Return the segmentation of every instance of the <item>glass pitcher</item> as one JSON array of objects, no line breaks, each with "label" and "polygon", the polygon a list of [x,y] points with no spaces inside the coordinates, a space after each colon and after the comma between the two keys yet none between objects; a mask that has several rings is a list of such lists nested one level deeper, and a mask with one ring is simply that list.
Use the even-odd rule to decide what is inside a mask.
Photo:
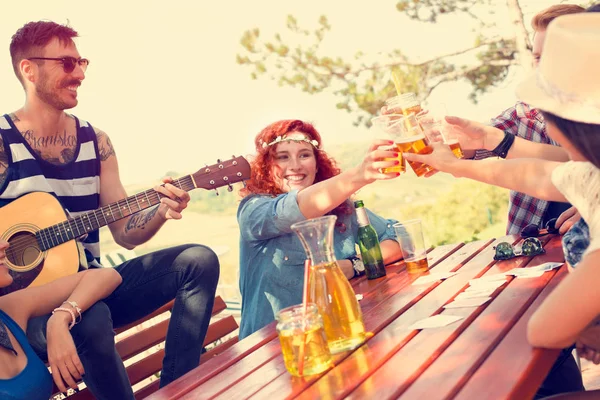
[{"label": "glass pitcher", "polygon": [[353,349],[363,343],[365,339],[365,331],[361,310],[352,287],[337,263],[333,249],[333,231],[337,216],[325,216],[294,224],[290,227],[299,237],[311,262],[308,287],[307,302],[316,304],[323,320],[325,333],[330,351],[333,354]]}]

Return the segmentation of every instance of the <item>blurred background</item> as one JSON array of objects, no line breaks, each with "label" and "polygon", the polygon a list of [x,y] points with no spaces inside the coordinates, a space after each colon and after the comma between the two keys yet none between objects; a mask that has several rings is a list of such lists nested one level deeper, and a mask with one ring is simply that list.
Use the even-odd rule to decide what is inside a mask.
[{"label": "blurred background", "polygon": [[[91,60],[74,114],[107,132],[117,152],[122,179],[130,195],[153,186],[164,176],[180,177],[232,155],[252,154],[254,137],[265,125],[280,119],[296,118],[312,122],[323,136],[325,149],[345,168],[357,164],[365,154],[368,143],[379,135],[368,121],[377,114],[384,101],[395,94],[390,71],[397,69],[404,92],[415,92],[423,104],[444,103],[449,113],[485,122],[515,103],[514,87],[530,69],[531,16],[560,0],[383,0],[375,2],[258,0],[234,1],[119,1],[87,2],[30,0],[26,3],[4,4],[0,29],[0,110],[7,113],[18,109],[24,101],[23,91],[13,73],[8,48],[12,34],[27,21],[46,19],[69,24],[81,34],[77,42],[80,53]],[[428,242],[433,245],[501,236],[506,228],[507,191],[440,173],[429,179],[418,178],[410,171],[396,180],[371,184],[357,194],[371,210],[393,219],[422,217]],[[138,255],[175,244],[194,242],[210,245],[220,256],[222,268],[219,292],[226,299],[237,298],[238,265],[237,190],[232,193],[197,190],[191,193],[193,200],[181,221],[170,222],[148,243],[135,249]],[[120,251],[104,227],[101,245],[105,253]]]}]

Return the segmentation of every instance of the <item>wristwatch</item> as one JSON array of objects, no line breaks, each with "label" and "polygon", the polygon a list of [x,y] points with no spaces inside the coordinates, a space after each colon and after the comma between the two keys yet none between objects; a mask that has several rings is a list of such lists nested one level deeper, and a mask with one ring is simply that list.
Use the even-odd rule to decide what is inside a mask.
[{"label": "wristwatch", "polygon": [[515,140],[515,135],[511,134],[507,132],[504,132],[504,137],[497,147],[492,150],[491,152],[497,156],[504,159],[507,157],[508,152],[512,146]]},{"label": "wristwatch", "polygon": [[350,257],[346,258],[353,263],[352,264],[354,270],[354,274],[353,278],[363,275],[365,272],[365,268],[364,264],[361,259],[355,256]]}]

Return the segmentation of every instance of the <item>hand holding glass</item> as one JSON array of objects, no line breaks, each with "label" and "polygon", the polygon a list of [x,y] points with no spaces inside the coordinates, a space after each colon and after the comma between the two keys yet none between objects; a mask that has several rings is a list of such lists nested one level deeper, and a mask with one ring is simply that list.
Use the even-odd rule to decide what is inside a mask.
[{"label": "hand holding glass", "polygon": [[[401,153],[430,154],[432,151],[418,122],[414,113],[407,116],[398,114],[388,114],[372,119],[373,124],[383,131],[391,140],[394,140],[396,149],[399,154],[398,158],[403,169],[405,162]],[[422,176],[435,170],[429,166],[418,162],[408,161],[417,176]]]},{"label": "hand holding glass", "polygon": [[431,142],[436,142],[440,141],[449,146],[449,147],[457,158],[462,158],[464,157],[457,133],[445,120],[445,106],[441,106],[435,109],[438,111],[428,111],[420,115],[418,118],[419,123],[423,129],[426,136]]}]

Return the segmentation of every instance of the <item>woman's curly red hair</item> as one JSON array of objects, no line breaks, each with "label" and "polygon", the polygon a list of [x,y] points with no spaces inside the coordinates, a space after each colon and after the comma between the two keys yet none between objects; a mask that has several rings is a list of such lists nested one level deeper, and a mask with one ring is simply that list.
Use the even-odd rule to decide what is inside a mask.
[{"label": "woman's curly red hair", "polygon": [[[317,170],[314,183],[321,182],[339,174],[341,170],[337,167],[337,162],[322,149],[322,138],[312,124],[299,120],[280,120],[265,127],[255,138],[256,155],[250,163],[251,167],[251,177],[246,183],[246,187],[239,192],[244,197],[253,194],[259,194],[275,196],[285,193],[277,184],[272,174],[272,168],[275,158],[276,145],[264,147],[263,143],[270,143],[276,139],[292,132],[300,132],[307,136],[309,140],[317,140],[318,146],[312,148],[316,159]],[[352,212],[348,202],[344,202],[330,213],[340,216]]]}]

